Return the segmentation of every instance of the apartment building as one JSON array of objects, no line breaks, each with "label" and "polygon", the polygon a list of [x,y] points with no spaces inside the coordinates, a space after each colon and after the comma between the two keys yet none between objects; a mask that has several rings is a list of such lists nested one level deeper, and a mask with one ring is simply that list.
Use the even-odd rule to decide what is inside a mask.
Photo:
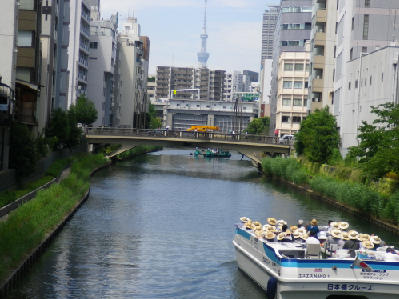
[{"label": "apartment building", "polygon": [[33,128],[37,126],[37,104],[41,79],[40,39],[41,31],[41,11],[42,13],[41,1],[31,0],[21,1],[19,7],[18,16],[17,53],[16,70],[15,93],[16,99],[14,115],[16,120]]},{"label": "apartment building", "polygon": [[114,71],[117,47],[117,39],[118,15],[113,15],[108,19],[101,19],[99,10],[97,6],[91,6],[90,38],[90,51],[88,65],[88,77],[87,96],[89,100],[93,102],[98,113],[97,121],[92,125],[97,126],[112,126],[112,108],[114,92]]},{"label": "apartment building", "polygon": [[194,99],[220,101],[223,100],[224,87],[226,74],[225,70],[210,70],[206,68],[191,68],[181,67],[159,66],[157,67],[156,86],[156,99],[164,98],[185,99]]},{"label": "apartment building", "polygon": [[[353,136],[354,132],[354,127],[348,127],[345,119],[348,115],[346,110],[351,100],[349,86],[352,90],[354,83],[348,79],[350,62],[361,57],[365,54],[370,53],[377,49],[396,43],[399,39],[399,22],[398,18],[399,10],[399,1],[387,0],[366,0],[362,1],[338,1],[335,69],[334,84],[334,111],[342,140],[347,140],[347,136]],[[352,144],[345,141],[341,149],[342,153],[346,154],[348,146]],[[361,108],[368,110],[368,107]]]},{"label": "apartment building", "polygon": [[347,83],[345,89],[346,100],[343,104],[342,117],[341,134],[342,151],[345,155],[350,147],[358,145],[358,141],[357,137],[359,128],[364,120],[365,122],[372,123],[376,116],[370,112],[371,107],[390,102],[399,104],[398,76],[399,74],[398,62],[399,54],[399,46],[387,46],[364,55],[347,63],[346,67],[347,73],[346,79]]},{"label": "apartment building", "polygon": [[279,59],[278,76],[278,88],[276,114],[276,124],[275,129],[278,130],[280,136],[288,134],[295,134],[300,128],[301,121],[306,117],[307,113],[308,87],[308,81],[310,69],[310,45],[308,42],[307,52],[282,52]]},{"label": "apartment building", "polygon": [[77,98],[81,95],[87,96],[88,70],[90,34],[90,8],[85,0],[70,0],[70,14],[71,18],[70,25],[70,34],[68,52],[68,75],[69,73],[68,101],[67,108],[72,104],[76,103]]},{"label": "apartment building", "polygon": [[276,126],[277,96],[278,92],[279,76],[278,71],[280,70],[279,66],[280,62],[280,55],[285,52],[306,52],[306,45],[310,38],[312,23],[312,15],[313,5],[312,0],[281,0],[280,7],[280,12],[275,32],[275,43],[273,55],[272,74],[270,98],[271,124],[270,129],[274,130]]},{"label": "apartment building", "polygon": [[311,67],[312,65],[311,75],[309,79],[309,95],[308,110],[311,112],[325,107],[329,107],[329,110],[332,114],[333,108],[334,84],[335,57],[334,56],[336,28],[337,8],[337,0],[314,0],[313,4],[311,42]]},{"label": "apartment building", "polygon": [[149,56],[149,39],[141,37],[141,29],[136,18],[130,17],[123,26],[123,30],[119,33],[118,40],[114,80],[114,90],[113,119],[112,122],[113,126],[126,127],[144,127],[145,120],[144,115],[148,108],[147,95],[148,62]]}]

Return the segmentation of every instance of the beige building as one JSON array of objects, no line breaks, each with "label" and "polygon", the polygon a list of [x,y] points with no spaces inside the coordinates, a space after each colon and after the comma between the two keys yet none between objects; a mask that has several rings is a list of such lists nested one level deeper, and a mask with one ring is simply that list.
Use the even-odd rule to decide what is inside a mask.
[{"label": "beige building", "polygon": [[314,0],[313,3],[312,24],[311,41],[311,61],[312,69],[309,81],[310,100],[308,109],[312,112],[316,110],[328,106],[331,114],[333,110],[334,80],[335,58],[334,59],[335,32],[337,13],[337,0]]},{"label": "beige building", "polygon": [[[295,134],[300,128],[301,121],[306,117],[307,113],[308,86],[308,82],[310,67],[310,52],[283,52],[280,54],[278,68],[278,88],[276,114],[276,128],[279,132],[280,136],[287,134]],[[307,49],[309,49],[309,42],[308,45]]]}]

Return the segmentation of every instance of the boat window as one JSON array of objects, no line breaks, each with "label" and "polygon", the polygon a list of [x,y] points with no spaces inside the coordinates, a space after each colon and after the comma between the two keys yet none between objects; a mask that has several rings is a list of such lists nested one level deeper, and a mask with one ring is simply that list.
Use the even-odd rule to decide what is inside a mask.
[{"label": "boat window", "polygon": [[326,298],[327,299],[367,299],[369,298],[365,296],[355,295],[331,295]]}]

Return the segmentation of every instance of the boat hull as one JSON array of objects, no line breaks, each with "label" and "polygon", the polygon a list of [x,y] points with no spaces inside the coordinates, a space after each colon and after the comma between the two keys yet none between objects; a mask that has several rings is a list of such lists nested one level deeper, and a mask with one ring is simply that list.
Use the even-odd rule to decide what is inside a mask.
[{"label": "boat hull", "polygon": [[[233,242],[235,249],[238,268],[242,271],[254,281],[269,294],[268,287],[269,278],[274,278],[277,290],[274,299],[307,299],[311,298],[318,299],[327,299],[330,295],[341,296],[356,296],[352,299],[390,299],[399,298],[399,284],[386,283],[379,281],[372,282],[368,281],[363,282],[359,280],[339,280],[335,279],[331,280],[321,279],[319,283],[316,279],[286,279],[282,274],[288,270],[280,266],[263,252],[263,243],[259,241],[254,242],[253,237],[249,238],[243,234],[236,234],[235,238]],[[287,271],[295,270],[291,268]],[[357,296],[365,296],[363,297],[355,297]],[[334,297],[338,299],[341,297]]]}]

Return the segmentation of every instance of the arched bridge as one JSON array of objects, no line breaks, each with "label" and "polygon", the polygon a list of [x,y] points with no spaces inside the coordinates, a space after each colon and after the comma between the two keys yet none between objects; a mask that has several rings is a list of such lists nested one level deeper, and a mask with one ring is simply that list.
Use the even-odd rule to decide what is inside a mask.
[{"label": "arched bridge", "polygon": [[97,128],[87,128],[86,133],[86,137],[89,144],[109,144],[114,143],[129,146],[141,145],[145,144],[150,145],[157,145],[175,147],[179,147],[183,146],[193,148],[197,147],[204,148],[220,148],[228,150],[235,150],[244,153],[261,153],[273,156],[277,154],[289,155],[291,147],[289,144],[282,144],[278,143],[275,137],[271,137],[258,135],[236,134],[226,134],[215,132],[194,132],[182,131],[160,130],[147,130],[119,128],[99,127]]}]

